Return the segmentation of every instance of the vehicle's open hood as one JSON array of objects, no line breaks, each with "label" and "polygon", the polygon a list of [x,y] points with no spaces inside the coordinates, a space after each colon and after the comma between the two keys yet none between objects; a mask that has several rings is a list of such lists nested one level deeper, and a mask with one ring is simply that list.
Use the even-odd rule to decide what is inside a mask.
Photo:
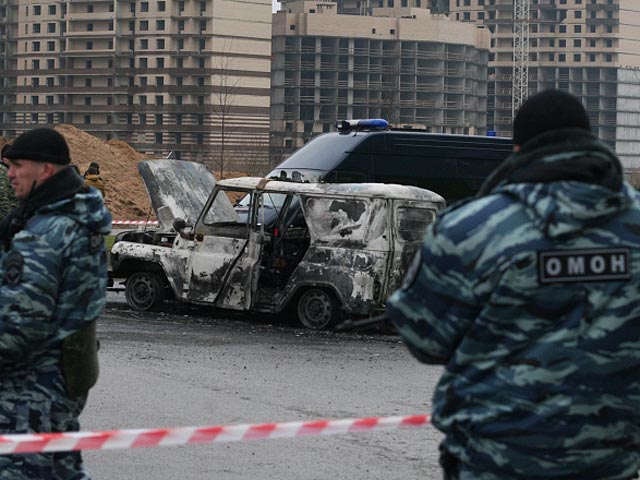
[{"label": "vehicle's open hood", "polygon": [[[142,161],[138,163],[138,170],[143,180],[158,221],[161,230],[169,230],[172,225],[173,219],[180,217],[186,220],[190,224],[194,223],[204,206],[216,183],[215,177],[203,164],[186,161],[161,159],[157,160]],[[233,221],[237,216],[230,201],[226,202],[217,201],[215,216],[218,221]]]}]

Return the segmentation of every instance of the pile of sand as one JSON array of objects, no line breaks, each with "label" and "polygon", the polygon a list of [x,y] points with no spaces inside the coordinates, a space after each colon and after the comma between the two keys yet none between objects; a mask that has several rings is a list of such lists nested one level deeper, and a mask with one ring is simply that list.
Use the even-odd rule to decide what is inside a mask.
[{"label": "pile of sand", "polygon": [[106,142],[77,128],[70,125],[59,125],[54,128],[65,137],[70,149],[72,163],[78,166],[81,174],[85,172],[91,162],[97,162],[100,166],[100,175],[105,184],[105,204],[110,209],[114,220],[142,220],[148,218],[154,218],[149,199],[143,183],[137,169],[138,161],[153,158],[135,151],[129,144],[120,141],[112,140]]},{"label": "pile of sand", "polygon": [[[114,220],[138,220],[155,219],[146,190],[137,169],[137,162],[154,158],[136,151],[128,144],[122,141],[112,140],[106,142],[71,125],[59,125],[54,128],[64,136],[70,148],[72,164],[77,165],[81,174],[85,172],[91,162],[97,162],[100,166],[100,174],[105,184],[105,204],[110,210]],[[246,172],[225,172],[225,178],[231,178],[246,175]],[[7,142],[0,137],[0,146]]]}]

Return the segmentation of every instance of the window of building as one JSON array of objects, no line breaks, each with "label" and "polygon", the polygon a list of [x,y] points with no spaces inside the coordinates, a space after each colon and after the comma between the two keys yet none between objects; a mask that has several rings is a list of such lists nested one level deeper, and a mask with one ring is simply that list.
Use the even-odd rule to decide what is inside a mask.
[{"label": "window of building", "polygon": [[158,1],[157,7],[159,12],[163,12],[166,11],[166,2],[164,1]]},{"label": "window of building", "polygon": [[581,40],[579,39],[574,39],[573,44],[574,47],[580,48],[581,46]]},{"label": "window of building", "polygon": [[46,65],[47,63],[47,69],[54,69],[55,67],[55,60],[53,59],[47,59]]},{"label": "window of building", "polygon": [[135,21],[131,20],[133,21],[129,21],[129,31],[134,31],[135,29]]},{"label": "window of building", "polygon": [[143,49],[148,49],[148,39],[141,39],[140,42],[140,48]]},{"label": "window of building", "polygon": [[180,12],[184,12],[185,8],[185,2],[184,0],[180,0],[178,3],[178,11]]},{"label": "window of building", "polygon": [[206,11],[206,6],[207,2],[205,1],[201,1],[200,4],[200,11],[201,13]]},{"label": "window of building", "polygon": [[159,133],[155,133],[155,143],[158,144],[162,144],[163,142],[163,136],[161,132],[157,132]]},{"label": "window of building", "polygon": [[49,15],[55,15],[56,13],[56,5],[49,5],[48,7],[48,11]]},{"label": "window of building", "polygon": [[156,44],[157,49],[159,50],[163,50],[165,47],[165,39],[157,39]]},{"label": "window of building", "polygon": [[94,5],[92,4],[88,4],[87,7],[87,12],[89,13],[93,13],[94,11]]},{"label": "window of building", "polygon": [[31,80],[31,86],[34,87],[38,87],[39,85],[39,78],[37,77],[32,77]]},{"label": "window of building", "polygon": [[143,12],[149,12],[149,3],[145,1],[140,3],[140,11]]},{"label": "window of building", "polygon": [[86,80],[85,78],[85,87],[91,87],[92,85],[92,80],[91,78],[87,78]]},{"label": "window of building", "polygon": [[164,68],[164,58],[157,58],[156,61],[156,68]]},{"label": "window of building", "polygon": [[48,23],[47,26],[47,33],[55,33],[56,31],[56,24],[54,23]]},{"label": "window of building", "polygon": [[580,62],[581,60],[581,54],[574,54],[573,57],[573,61],[576,62]]},{"label": "window of building", "polygon": [[91,116],[89,115],[85,115],[84,118],[84,124],[88,124],[87,125],[91,123]]},{"label": "window of building", "polygon": [[576,19],[578,19],[582,18],[582,11],[578,10],[575,10],[574,15]]},{"label": "window of building", "polygon": [[146,105],[147,103],[147,99],[145,95],[140,95],[139,98],[139,104],[142,105]]},{"label": "window of building", "polygon": [[41,28],[40,24],[33,24],[32,27],[32,31],[34,34],[38,34],[41,33]]},{"label": "window of building", "polygon": [[155,124],[158,125],[163,125],[163,115],[161,114],[156,114],[155,117]]},{"label": "window of building", "polygon": [[47,51],[51,51],[49,52],[55,51],[55,42],[53,41],[48,41],[47,44]]},{"label": "window of building", "polygon": [[33,15],[39,16],[40,14],[41,16],[41,6],[37,5],[33,6]]},{"label": "window of building", "polygon": [[198,61],[198,67],[201,68],[205,68],[205,58],[199,58]]},{"label": "window of building", "polygon": [[177,43],[177,47],[179,50],[184,49],[184,39],[178,39]]},{"label": "window of building", "polygon": [[180,68],[184,68],[184,59],[182,58],[177,58],[176,61],[176,67],[180,69]]},{"label": "window of building", "polygon": [[199,27],[201,32],[205,31],[207,28],[207,21],[205,20],[201,20],[199,23]]},{"label": "window of building", "polygon": [[289,27],[290,31],[294,31],[296,30],[296,26],[293,24],[292,23]]},{"label": "window of building", "polygon": [[39,60],[35,59],[33,60],[32,61],[32,69],[34,70],[38,70],[40,68],[40,64]]},{"label": "window of building", "polygon": [[185,27],[185,23],[184,20],[179,20],[178,23],[178,31],[184,31]]},{"label": "window of building", "polygon": [[108,39],[107,44],[107,49],[112,50],[113,48],[114,42],[113,44],[113,39]]},{"label": "window of building", "polygon": [[159,76],[155,78],[156,86],[160,87],[163,86],[164,86],[164,78],[160,76]]},{"label": "window of building", "polygon": [[205,78],[201,76],[197,77],[197,85],[201,87],[203,87],[205,84]]},{"label": "window of building", "polygon": [[574,25],[574,33],[581,33],[581,25]]},{"label": "window of building", "polygon": [[182,142],[182,134],[180,132],[176,132],[178,133],[175,133],[175,143],[177,144],[181,144]]},{"label": "window of building", "polygon": [[141,68],[145,68],[145,70],[148,66],[148,59],[143,57],[139,59],[139,67]]},{"label": "window of building", "polygon": [[91,97],[89,96],[85,96],[84,99],[84,104],[87,105],[91,105]]},{"label": "window of building", "polygon": [[31,115],[31,119],[32,123],[38,123],[38,114],[36,113],[32,113]]},{"label": "window of building", "polygon": [[183,77],[179,76],[180,77],[176,77],[175,81],[177,86],[182,86],[183,84]]},{"label": "window of building", "polygon": [[93,48],[93,42],[91,41],[87,41],[86,44],[86,50],[92,50]]},{"label": "window of building", "polygon": [[183,103],[183,96],[181,95],[177,95],[175,99],[176,101],[176,105],[182,105]]},{"label": "window of building", "polygon": [[565,48],[566,46],[566,40],[564,39],[560,39],[558,43],[558,46],[561,48]]},{"label": "window of building", "polygon": [[162,95],[157,95],[155,98],[156,105],[160,106],[163,105],[163,100],[164,100]]},{"label": "window of building", "polygon": [[38,105],[39,101],[39,100],[38,96],[31,96],[31,104],[34,105]]},{"label": "window of building", "polygon": [[165,28],[165,20],[157,20],[156,23],[156,29],[160,31],[163,31]]},{"label": "window of building", "polygon": [[40,43],[39,41],[36,41],[32,42],[32,52],[33,50],[35,52],[40,51]]},{"label": "window of building", "polygon": [[93,31],[94,29],[94,28],[93,24],[89,23],[86,26],[87,31]]},{"label": "window of building", "polygon": [[148,21],[144,20],[142,21],[140,21],[140,30],[143,31],[148,31],[149,27],[149,25]]},{"label": "window of building", "polygon": [[182,125],[182,114],[178,113],[175,116],[175,121],[176,125]]},{"label": "window of building", "polygon": [[47,105],[53,105],[54,103],[54,96],[52,95],[50,95],[46,97],[46,101]]},{"label": "window of building", "polygon": [[142,86],[144,87],[148,85],[148,80],[146,76],[142,76],[138,78],[140,79],[139,80],[140,86]]}]

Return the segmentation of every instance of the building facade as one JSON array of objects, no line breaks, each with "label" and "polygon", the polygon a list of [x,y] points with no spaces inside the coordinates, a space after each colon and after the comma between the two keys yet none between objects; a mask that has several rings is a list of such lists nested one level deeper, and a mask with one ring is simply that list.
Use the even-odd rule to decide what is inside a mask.
[{"label": "building facade", "polygon": [[71,124],[100,138],[125,141],[141,152],[203,162],[215,170],[246,169],[255,163],[256,171],[263,171],[268,161],[270,68],[271,64],[271,2],[266,0],[0,0],[0,63],[3,73],[0,90],[1,127],[3,136],[9,139],[37,125]]},{"label": "building facade", "polygon": [[[640,170],[640,3],[636,0],[529,0],[528,78],[528,93],[532,94],[548,88],[558,88],[578,96],[586,107],[594,132],[615,149],[628,170]],[[514,0],[450,0],[450,15],[451,19],[483,25],[492,33],[489,73],[488,125],[500,135],[511,135],[513,84]]]},{"label": "building facade", "polygon": [[314,135],[332,130],[336,120],[360,118],[386,118],[394,127],[408,127],[448,133],[485,134],[487,130],[486,118],[487,76],[490,37],[487,30],[455,21],[444,15],[432,15],[427,2],[415,0],[405,6],[388,6],[382,2],[348,2],[318,1],[285,1],[273,18],[273,53],[271,111],[272,146],[276,154],[274,162],[301,146]]}]

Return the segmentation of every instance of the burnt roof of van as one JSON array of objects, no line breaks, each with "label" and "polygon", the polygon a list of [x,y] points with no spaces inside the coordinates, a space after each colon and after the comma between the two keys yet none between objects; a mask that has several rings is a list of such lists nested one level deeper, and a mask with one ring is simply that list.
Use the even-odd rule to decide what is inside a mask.
[{"label": "burnt roof of van", "polygon": [[377,183],[302,183],[272,180],[261,177],[239,177],[235,178],[217,181],[220,187],[288,193],[311,194],[324,194],[334,196],[361,196],[400,199],[418,200],[444,204],[444,198],[438,194],[429,190],[413,186]]}]

